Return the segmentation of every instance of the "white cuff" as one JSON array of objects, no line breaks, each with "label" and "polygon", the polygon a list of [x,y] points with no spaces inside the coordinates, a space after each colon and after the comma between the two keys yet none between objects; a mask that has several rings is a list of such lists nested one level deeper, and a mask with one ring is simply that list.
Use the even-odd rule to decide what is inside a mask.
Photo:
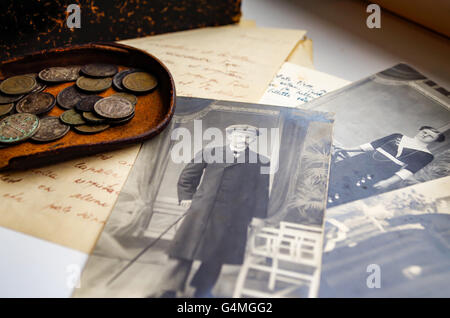
[{"label": "white cuff", "polygon": [[396,175],[400,177],[403,180],[405,180],[412,176],[413,174],[412,172],[406,169],[402,169],[397,172],[396,171]]},{"label": "white cuff", "polygon": [[369,143],[365,143],[367,144],[363,144],[359,146],[363,151],[372,151],[374,150],[373,146]]}]

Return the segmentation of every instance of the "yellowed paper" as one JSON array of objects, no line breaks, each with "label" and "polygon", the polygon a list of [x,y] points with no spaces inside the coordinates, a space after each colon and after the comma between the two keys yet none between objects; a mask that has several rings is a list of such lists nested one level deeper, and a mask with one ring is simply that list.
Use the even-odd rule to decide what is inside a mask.
[{"label": "yellowed paper", "polygon": [[242,27],[256,27],[256,23],[255,20],[253,20],[241,19],[239,23],[239,26]]},{"label": "yellowed paper", "polygon": [[117,151],[74,160],[50,166],[19,172],[0,174],[0,193],[1,203],[0,225],[18,231],[85,252],[90,252],[94,245],[98,236],[104,225],[133,164],[141,145],[136,145],[131,147]]},{"label": "yellowed paper", "polygon": [[[24,172],[4,173],[0,174],[0,226],[18,231],[88,253],[92,250],[107,218],[127,177],[141,145],[137,145],[129,148],[107,154],[85,158]],[[257,102],[262,95],[267,85],[296,44],[304,35],[304,31],[265,29],[255,28],[250,25],[243,27],[239,26],[211,28],[173,33],[149,38],[126,41],[130,44],[145,49],[164,61],[176,79],[177,94],[222,99],[242,99],[246,101]]]},{"label": "yellowed paper", "polygon": [[313,43],[311,39],[307,38],[305,38],[297,44],[296,48],[292,51],[287,60],[287,62],[288,62],[313,69],[314,69],[313,60]]},{"label": "yellowed paper", "polygon": [[306,31],[298,30],[229,26],[186,31],[123,41],[121,43],[133,46],[144,50],[160,58],[169,68],[176,82],[177,94],[181,96],[189,96],[246,102],[253,102],[258,101],[273,77],[299,41],[303,39]]}]

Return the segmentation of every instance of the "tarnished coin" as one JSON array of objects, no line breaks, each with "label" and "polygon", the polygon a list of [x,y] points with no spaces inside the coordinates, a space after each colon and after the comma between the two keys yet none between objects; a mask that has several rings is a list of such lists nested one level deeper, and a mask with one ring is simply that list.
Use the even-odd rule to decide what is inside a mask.
[{"label": "tarnished coin", "polygon": [[46,82],[56,83],[65,82],[75,81],[79,77],[79,73],[81,68],[80,66],[68,66],[64,67],[53,67],[47,68],[41,71],[38,75],[40,79]]},{"label": "tarnished coin", "polygon": [[89,95],[79,91],[76,87],[77,86],[69,86],[62,90],[57,96],[57,102],[60,107],[64,109],[71,109],[83,98],[89,96]]},{"label": "tarnished coin", "polygon": [[26,140],[32,136],[36,132],[39,127],[39,119],[36,115],[27,113],[20,113],[9,116],[5,118],[0,121],[0,143],[11,144]]},{"label": "tarnished coin", "polygon": [[136,105],[138,100],[136,96],[128,93],[127,93],[122,92],[111,95],[112,96],[121,97],[126,99],[130,101],[133,105]]},{"label": "tarnished coin", "polygon": [[89,76],[96,77],[109,77],[115,75],[118,71],[118,70],[117,66],[109,64],[90,64],[82,66],[81,71],[85,74]]},{"label": "tarnished coin", "polygon": [[74,129],[75,130],[78,132],[86,134],[93,134],[101,132],[105,130],[110,127],[108,124],[102,124],[98,125],[85,125],[75,126]]},{"label": "tarnished coin", "polygon": [[59,117],[46,117],[41,119],[40,120],[40,125],[35,134],[31,138],[32,140],[42,142],[48,142],[56,140],[66,135],[70,129],[70,126],[64,124],[60,121]]},{"label": "tarnished coin", "polygon": [[54,106],[56,101],[55,97],[51,94],[46,92],[41,92],[37,93],[32,93],[28,95],[19,101],[16,105],[16,111],[19,113],[30,113],[38,115],[45,113],[51,110]]},{"label": "tarnished coin", "polygon": [[125,118],[129,116],[134,112],[135,108],[133,104],[129,101],[121,97],[111,96],[102,99],[95,103],[94,108],[95,112],[99,115],[106,118],[113,119],[120,119]]},{"label": "tarnished coin", "polygon": [[122,81],[122,85],[127,89],[133,92],[140,93],[147,92],[152,90],[156,88],[158,82],[156,77],[148,73],[144,72],[134,72],[125,76]]},{"label": "tarnished coin", "polygon": [[0,91],[5,94],[10,95],[14,95],[25,94],[31,92],[35,88],[36,84],[36,80],[33,76],[27,75],[18,75],[20,76],[15,76],[5,79],[0,85]]},{"label": "tarnished coin", "polygon": [[34,93],[36,93],[44,91],[47,87],[47,85],[46,85],[40,81],[38,79],[36,82],[36,86],[34,88],[31,92]]},{"label": "tarnished coin", "polygon": [[83,111],[82,116],[87,122],[94,124],[98,124],[105,123],[107,120],[104,118],[98,116],[93,112],[84,112]]},{"label": "tarnished coin", "polygon": [[122,84],[122,81],[125,76],[134,72],[138,72],[141,70],[137,69],[127,69],[117,73],[113,78],[113,85],[115,89],[121,91],[125,90]]},{"label": "tarnished coin", "polygon": [[3,104],[7,104],[15,102],[19,100],[24,96],[22,95],[5,95],[1,93],[0,94],[0,105]]},{"label": "tarnished coin", "polygon": [[117,120],[111,120],[108,122],[111,126],[122,125],[128,123],[135,115],[135,113],[134,113],[129,116],[125,118]]},{"label": "tarnished coin", "polygon": [[81,125],[86,124],[86,122],[83,118],[81,114],[77,112],[73,109],[70,109],[61,114],[59,118],[60,118],[62,122],[66,124],[75,126],[76,125]]},{"label": "tarnished coin", "polygon": [[75,107],[78,111],[85,112],[92,112],[94,109],[94,104],[99,100],[103,98],[103,97],[95,95],[91,95],[93,96],[89,96],[85,97],[78,102]]},{"label": "tarnished coin", "polygon": [[24,74],[27,76],[31,76],[36,79],[36,84],[32,90],[31,93],[41,92],[47,88],[47,85],[39,80],[38,76],[39,75],[35,73],[31,73],[29,74]]},{"label": "tarnished coin", "polygon": [[0,117],[8,114],[12,111],[14,107],[14,103],[9,103],[11,104],[6,104],[0,105]]},{"label": "tarnished coin", "polygon": [[100,92],[105,90],[111,87],[112,82],[112,78],[91,78],[82,76],[77,79],[76,83],[77,87],[85,91],[92,92]]}]

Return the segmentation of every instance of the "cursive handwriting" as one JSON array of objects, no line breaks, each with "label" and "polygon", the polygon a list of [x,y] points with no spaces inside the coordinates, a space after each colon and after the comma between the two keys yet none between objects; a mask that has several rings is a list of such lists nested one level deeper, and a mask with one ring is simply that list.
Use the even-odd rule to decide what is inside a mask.
[{"label": "cursive handwriting", "polygon": [[103,190],[109,193],[114,193],[118,195],[119,193],[119,191],[115,190],[114,187],[119,185],[117,183],[108,185],[103,184],[105,183],[100,183],[96,181],[92,180],[88,180],[81,178],[79,178],[73,181],[77,184],[83,184],[88,186],[86,187],[94,187],[98,189]]},{"label": "cursive handwriting", "polygon": [[42,209],[50,209],[58,212],[67,213],[71,212],[72,208],[71,206],[66,206],[58,205],[54,203],[51,203],[47,205]]},{"label": "cursive handwriting", "polygon": [[19,182],[23,180],[23,178],[13,177],[10,174],[0,175],[0,181],[2,181],[6,183],[15,183]]},{"label": "cursive handwriting", "polygon": [[22,192],[20,193],[15,194],[7,193],[6,193],[2,196],[5,198],[11,199],[16,201],[19,202],[23,202],[23,195],[24,193]]},{"label": "cursive handwriting", "polygon": [[38,189],[48,192],[52,192],[55,190],[50,187],[45,185],[40,185],[39,184]]},{"label": "cursive handwriting", "polygon": [[85,194],[85,195],[78,193],[79,194],[74,194],[69,196],[70,198],[74,198],[79,199],[84,201],[93,203],[102,207],[107,207],[110,205],[106,203],[94,198],[91,194]]},{"label": "cursive handwriting", "polygon": [[83,173],[86,172],[91,172],[97,174],[101,174],[115,177],[116,178],[120,178],[120,175],[119,175],[112,170],[110,169],[104,170],[106,169],[101,168],[97,168],[88,166],[85,162],[79,162],[74,165],[74,167],[79,169],[83,171]]},{"label": "cursive handwriting", "polygon": [[74,211],[72,206],[68,205],[60,205],[55,203],[51,203],[42,208],[44,209],[42,210],[48,210],[54,212],[61,213],[65,215],[72,215],[77,217],[83,220],[84,221],[94,222],[100,224],[104,224],[106,220],[99,219],[101,218],[96,217],[94,213],[82,212],[78,212]]},{"label": "cursive handwriting", "polygon": [[103,154],[99,153],[101,154],[96,154],[95,156],[100,159],[103,160],[108,160],[113,158],[115,156],[108,154]]},{"label": "cursive handwriting", "polygon": [[76,213],[77,218],[78,217],[81,217],[82,219],[94,222],[101,224],[105,224],[106,221],[104,220],[102,220],[97,217],[92,213],[84,212],[79,212],[81,213]]},{"label": "cursive handwriting", "polygon": [[55,179],[55,181],[58,177],[58,175],[53,171],[49,169],[50,170],[46,170],[34,169],[30,171],[32,172],[31,173],[48,177],[48,178]]},{"label": "cursive handwriting", "polygon": [[315,86],[308,83],[303,80],[293,80],[290,76],[278,74],[274,79],[274,80],[269,86],[268,92],[277,95],[289,98],[294,98],[296,101],[306,103],[327,93],[327,91],[323,89],[317,88]]}]

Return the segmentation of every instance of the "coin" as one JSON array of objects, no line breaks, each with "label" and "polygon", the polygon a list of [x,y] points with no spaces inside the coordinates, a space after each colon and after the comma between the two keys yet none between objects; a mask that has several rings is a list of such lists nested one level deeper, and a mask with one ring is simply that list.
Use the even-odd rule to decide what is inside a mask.
[{"label": "coin", "polygon": [[15,102],[19,100],[24,96],[22,95],[5,95],[1,93],[0,94],[0,104],[7,104]]},{"label": "coin", "polygon": [[24,74],[27,76],[31,76],[36,80],[36,84],[30,93],[41,92],[47,88],[47,85],[40,81],[38,77],[38,74],[34,73],[29,73],[31,74]]},{"label": "coin", "polygon": [[75,81],[79,76],[79,72],[81,68],[80,66],[68,66],[64,67],[52,67],[41,70],[38,75],[40,79],[46,82],[50,82],[55,83]]},{"label": "coin", "polygon": [[49,111],[54,107],[56,100],[52,94],[44,92],[37,93],[32,93],[28,95],[19,101],[16,105],[16,111],[19,113],[30,113],[38,115],[39,114],[45,113]]},{"label": "coin", "polygon": [[34,89],[36,85],[36,80],[33,76],[27,75],[18,75],[20,76],[15,76],[5,79],[0,85],[0,91],[5,94],[12,95],[16,95],[28,93]]},{"label": "coin", "polygon": [[129,74],[124,77],[122,81],[122,85],[127,89],[134,92],[139,93],[147,92],[155,89],[158,83],[156,77],[148,73],[144,72],[135,72]]},{"label": "coin", "polygon": [[95,113],[91,112],[84,112],[83,111],[82,116],[87,122],[92,123],[98,124],[106,122],[106,119],[98,116]]},{"label": "coin", "polygon": [[75,107],[78,111],[85,112],[92,112],[94,109],[94,104],[99,100],[103,98],[103,97],[95,95],[91,95],[93,96],[89,96],[85,97],[78,102]]},{"label": "coin", "polygon": [[40,120],[40,125],[35,134],[31,138],[32,140],[42,142],[47,142],[56,140],[66,135],[70,129],[70,126],[64,124],[60,121],[59,117],[46,117],[41,119]]},{"label": "coin", "polygon": [[134,105],[136,105],[138,100],[136,96],[128,93],[120,92],[112,95],[111,96],[121,97],[124,98],[128,100]]},{"label": "coin", "polygon": [[25,140],[29,138],[36,132],[39,127],[39,119],[36,115],[27,113],[20,113],[9,116],[5,118],[0,121],[0,143],[4,143],[9,144],[16,143]]},{"label": "coin", "polygon": [[120,125],[128,123],[135,115],[135,113],[132,113],[131,115],[125,118],[118,120],[110,120],[108,123],[112,126]]},{"label": "coin", "polygon": [[77,87],[85,91],[92,92],[100,92],[105,90],[111,87],[112,81],[112,79],[107,77],[108,78],[91,78],[82,76],[77,79],[76,83]]},{"label": "coin", "polygon": [[9,103],[11,104],[6,104],[0,105],[0,116],[6,115],[9,114],[14,107],[14,103]]},{"label": "coin", "polygon": [[113,78],[113,84],[115,89],[121,91],[125,90],[125,89],[122,84],[122,81],[125,76],[134,72],[136,72],[140,71],[139,69],[135,69],[131,68],[133,69],[128,69],[118,72]]},{"label": "coin", "polygon": [[81,69],[81,71],[85,74],[89,76],[96,77],[107,77],[115,75],[118,71],[118,70],[117,66],[109,64],[87,64],[89,65],[84,65]]},{"label": "coin", "polygon": [[86,122],[83,118],[81,114],[72,109],[66,111],[60,115],[60,118],[63,123],[70,125],[81,125],[86,124]]},{"label": "coin", "polygon": [[135,108],[133,104],[129,101],[121,97],[111,96],[102,99],[96,102],[94,106],[94,109],[97,114],[103,117],[111,119],[120,119],[125,118],[129,116],[133,113]]},{"label": "coin", "polygon": [[108,124],[101,124],[99,125],[85,125],[75,126],[74,129],[78,132],[87,134],[91,134],[98,133],[105,130],[110,127]]},{"label": "coin", "polygon": [[47,87],[48,86],[43,83],[37,80],[36,82],[36,86],[34,88],[31,92],[34,93],[36,93],[44,91]]},{"label": "coin", "polygon": [[70,109],[74,107],[82,98],[89,96],[89,95],[79,91],[76,87],[77,86],[72,85],[62,90],[57,96],[57,102],[60,107],[64,109]]}]

